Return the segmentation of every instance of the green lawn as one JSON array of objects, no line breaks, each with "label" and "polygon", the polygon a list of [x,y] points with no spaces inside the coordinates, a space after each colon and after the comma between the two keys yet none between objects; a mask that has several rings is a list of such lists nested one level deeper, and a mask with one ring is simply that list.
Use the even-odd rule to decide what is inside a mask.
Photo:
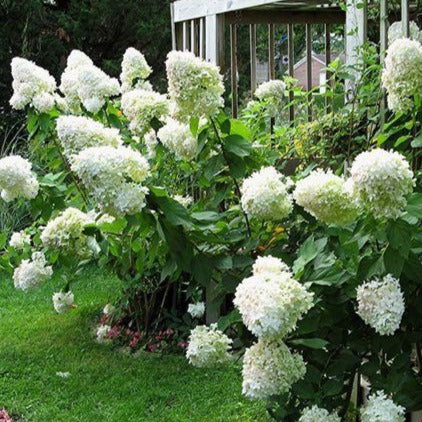
[{"label": "green lawn", "polygon": [[[119,282],[112,277],[97,272],[83,276],[73,288],[78,308],[65,315],[55,314],[52,308],[51,295],[57,285],[53,279],[37,291],[26,293],[15,290],[11,281],[3,278],[0,284],[0,409],[3,405],[13,415],[21,415],[18,420],[32,422],[115,421],[266,421],[264,404],[249,401],[241,396],[240,368],[234,366],[212,370],[195,369],[189,366],[183,356],[162,356],[150,354],[142,357],[128,356],[96,343],[92,333],[92,323],[95,316],[106,302],[119,293]],[[71,372],[70,378],[64,379],[56,375],[56,371]]]}]

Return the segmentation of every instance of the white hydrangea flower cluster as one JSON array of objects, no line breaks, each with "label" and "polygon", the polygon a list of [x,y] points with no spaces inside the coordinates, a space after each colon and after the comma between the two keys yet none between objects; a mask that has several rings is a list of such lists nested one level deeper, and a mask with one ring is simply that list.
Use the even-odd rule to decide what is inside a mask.
[{"label": "white hydrangea flower cluster", "polygon": [[53,294],[52,299],[54,308],[57,313],[61,314],[65,313],[71,309],[73,305],[74,301],[74,297],[73,292],[69,291],[67,292],[58,292]]},{"label": "white hydrangea flower cluster", "polygon": [[[285,264],[280,261],[278,269],[273,265],[272,270],[258,273],[254,272],[252,276],[245,279],[238,285],[233,302],[238,309],[247,328],[258,337],[268,336],[281,338],[296,328],[297,321],[313,306],[313,294],[293,278],[290,272],[283,269]],[[261,271],[260,262],[254,267]]]},{"label": "white hydrangea flower cluster", "polygon": [[385,63],[385,67],[382,74],[382,83],[388,94],[387,100],[389,108],[394,111],[408,111],[413,105],[413,94],[422,91],[422,46],[420,42],[404,38],[400,38],[393,42],[388,48]]},{"label": "white hydrangea flower cluster", "polygon": [[147,150],[148,159],[149,158],[151,159],[155,158],[156,154],[156,147],[158,143],[158,141],[156,133],[154,130],[149,130],[144,136],[144,140]]},{"label": "white hydrangea flower cluster", "polygon": [[260,170],[255,172],[249,177],[244,180],[241,189],[241,204],[243,209],[249,216],[264,220],[280,220],[288,216],[291,212],[293,208],[291,196],[288,192],[288,184],[282,181],[283,177],[274,167],[265,167]]},{"label": "white hydrangea flower cluster", "polygon": [[377,391],[377,392],[369,396],[369,400],[365,407],[361,411],[361,422],[405,422],[405,408],[396,404],[382,391]]},{"label": "white hydrangea flower cluster", "polygon": [[108,335],[111,329],[111,326],[106,324],[102,324],[97,327],[96,334],[96,339],[98,343],[102,344],[106,344],[111,342],[111,340],[109,336]]},{"label": "white hydrangea flower cluster", "polygon": [[152,70],[142,53],[133,47],[129,47],[124,54],[122,64],[122,70],[120,75],[120,79],[122,84],[122,92],[124,93],[136,88],[141,88],[145,89],[149,84],[144,80],[151,74]]},{"label": "white hydrangea flower cluster", "polygon": [[27,291],[38,286],[40,284],[51,277],[53,273],[52,267],[47,265],[46,258],[42,252],[33,252],[32,255],[31,260],[27,259],[22,260],[20,264],[14,271],[13,277],[15,288]]},{"label": "white hydrangea flower cluster", "polygon": [[280,80],[269,80],[271,81],[264,82],[258,86],[255,92],[255,96],[261,101],[264,102],[270,116],[275,117],[280,113],[283,105],[284,96],[286,88],[286,84]]},{"label": "white hydrangea flower cluster", "polygon": [[284,273],[290,273],[290,268],[280,259],[269,255],[267,256],[261,256],[257,257],[253,265],[252,269],[253,271],[253,275],[267,275],[269,276]]},{"label": "white hydrangea flower cluster", "polygon": [[193,198],[189,195],[184,196],[182,195],[173,195],[172,198],[186,208],[193,204]]},{"label": "white hydrangea flower cluster", "polygon": [[205,303],[203,302],[198,302],[196,303],[192,303],[188,305],[188,313],[194,318],[202,318],[205,312]]},{"label": "white hydrangea flower cluster", "polygon": [[[397,21],[390,26],[388,30],[388,44],[390,45],[395,41],[401,38],[405,37],[403,29],[402,21]],[[415,21],[409,21],[410,33],[410,39],[417,41],[422,43],[422,33]]]},{"label": "white hydrangea flower cluster", "polygon": [[357,288],[357,296],[358,308],[357,313],[363,320],[367,324],[374,328],[376,332],[382,335],[392,335],[399,328],[405,308],[404,298],[401,290],[399,281],[388,273],[382,280],[376,279],[364,283]]},{"label": "white hydrangea flower cluster", "polygon": [[272,395],[282,394],[290,390],[292,384],[301,379],[306,374],[306,367],[302,357],[298,354],[292,354],[288,348],[283,342],[272,339],[259,339],[258,342],[246,350],[244,357],[242,373],[243,378],[242,389],[243,394],[252,399],[259,399],[266,398]]},{"label": "white hydrangea flower cluster", "polygon": [[43,245],[60,251],[69,254],[75,254],[79,256],[88,256],[91,254],[91,250],[88,244],[88,237],[83,232],[86,225],[93,221],[92,220],[91,216],[73,207],[69,207],[58,215],[58,216],[50,220],[41,233],[41,240]]},{"label": "white hydrangea flower cluster", "polygon": [[18,250],[24,249],[25,246],[30,245],[31,241],[31,236],[23,231],[19,231],[21,232],[14,232],[11,237],[9,243],[9,245]]},{"label": "white hydrangea flower cluster", "polygon": [[64,154],[69,157],[73,154],[77,154],[84,149],[96,146],[103,146],[107,145],[115,147],[121,146],[123,142],[118,129],[105,127],[103,124],[85,116],[62,115],[57,118],[56,123],[57,134],[62,146],[64,150]]},{"label": "white hydrangea flower cluster", "polygon": [[12,155],[0,159],[0,186],[1,196],[4,201],[9,202],[19,197],[22,197],[26,199],[32,199],[36,197],[39,189],[39,185],[35,173],[31,172],[32,164],[27,160],[18,155]]},{"label": "white hydrangea flower cluster", "polygon": [[104,306],[103,310],[103,314],[107,316],[109,316],[113,315],[116,310],[115,306],[109,303],[108,303]]},{"label": "white hydrangea flower cluster", "polygon": [[219,108],[223,107],[224,103],[222,96],[224,92],[223,80],[218,67],[199,58],[190,52],[172,51],[167,56],[166,66],[168,82],[168,90],[171,101],[175,104],[175,115],[181,118],[188,118],[193,115],[200,117],[211,117],[218,113]]},{"label": "white hydrangea flower cluster", "polygon": [[130,120],[129,129],[136,133],[143,135],[151,129],[150,124],[152,119],[155,118],[162,121],[169,113],[169,104],[166,96],[151,90],[139,89],[134,90],[123,93],[121,100],[121,105],[124,115]]},{"label": "white hydrangea flower cluster", "polygon": [[340,418],[337,414],[333,413],[330,414],[326,409],[320,408],[315,405],[314,406],[305,408],[298,422],[341,422]]},{"label": "white hydrangea flower cluster", "polygon": [[168,118],[165,125],[161,128],[159,130],[157,134],[162,144],[172,152],[178,159],[185,160],[191,160],[196,154],[198,145],[197,140],[191,133],[189,125],[180,122],[172,118]]},{"label": "white hydrangea flower cluster", "polygon": [[290,352],[286,345],[282,342],[282,338],[296,327],[297,322],[313,305],[313,294],[294,279],[288,266],[278,258],[268,256],[258,258],[253,266],[253,275],[243,280],[236,289],[234,303],[241,315],[244,323],[249,330],[259,338],[258,342],[245,352],[243,368],[243,393],[250,398],[264,398],[274,394],[280,394],[289,390],[291,385],[303,377],[306,371],[305,365],[301,356]]},{"label": "white hydrangea flower cluster", "polygon": [[115,148],[108,146],[87,148],[73,157],[71,167],[81,180],[102,211],[115,215],[134,214],[141,211],[145,204],[145,196],[149,190],[141,184],[149,175],[149,165],[147,160],[137,151],[129,147],[121,147]]},{"label": "white hydrangea flower cluster", "polygon": [[200,367],[211,367],[225,363],[231,359],[229,351],[231,347],[232,341],[228,336],[218,329],[216,324],[213,324],[209,327],[203,325],[195,327],[190,333],[189,342],[186,352],[186,357],[193,366]]},{"label": "white hydrangea flower cluster", "polygon": [[10,100],[10,104],[14,109],[21,110],[29,104],[41,113],[50,111],[55,106],[55,98],[56,82],[54,78],[50,75],[48,71],[38,66],[34,62],[18,57],[12,59],[11,65],[13,81],[12,85],[14,93]]},{"label": "white hydrangea flower cluster", "polygon": [[334,175],[331,170],[325,171],[318,169],[313,171],[305,178],[297,182],[293,195],[296,202],[317,219],[327,224],[332,224],[341,226],[349,224],[356,219],[358,211],[358,206],[352,191],[349,187],[349,184],[341,177]]},{"label": "white hydrangea flower cluster", "polygon": [[406,204],[406,200],[405,196],[411,193],[415,183],[412,172],[409,165],[404,156],[397,152],[380,149],[374,149],[374,150],[361,153],[355,159],[350,170],[353,189],[361,205],[365,207],[376,217],[397,218],[401,213]]},{"label": "white hydrangea flower cluster", "polygon": [[67,61],[67,66],[61,77],[60,91],[65,95],[66,102],[70,110],[74,111],[78,111],[81,103],[90,113],[97,113],[105,103],[107,98],[120,94],[120,86],[117,78],[111,78],[99,68],[95,66],[90,58],[82,52],[78,50],[73,50],[70,54]]}]

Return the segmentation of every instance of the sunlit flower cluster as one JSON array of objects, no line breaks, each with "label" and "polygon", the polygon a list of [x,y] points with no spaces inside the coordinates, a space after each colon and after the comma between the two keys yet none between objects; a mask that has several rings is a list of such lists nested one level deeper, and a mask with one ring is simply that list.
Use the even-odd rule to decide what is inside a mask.
[{"label": "sunlit flower cluster", "polygon": [[47,265],[46,258],[42,252],[33,252],[32,255],[31,260],[27,259],[22,260],[20,264],[14,271],[13,278],[15,287],[24,291],[27,291],[38,286],[40,284],[50,278],[53,274],[52,267]]},{"label": "sunlit flower cluster", "polygon": [[377,391],[377,392],[369,396],[369,400],[363,409],[361,409],[361,422],[405,422],[405,410],[403,407],[396,404],[382,391]]},{"label": "sunlit flower cluster", "polygon": [[209,327],[202,325],[195,328],[190,332],[189,343],[186,352],[186,357],[193,366],[200,367],[208,367],[223,364],[231,359],[230,351],[232,340],[221,331],[217,329],[216,324],[213,324]]},{"label": "sunlit flower cluster", "polygon": [[330,414],[326,409],[320,408],[315,405],[311,407],[305,408],[298,422],[341,422],[340,418],[337,414],[333,413]]},{"label": "sunlit flower cluster", "polygon": [[67,66],[61,77],[60,90],[65,96],[69,108],[73,111],[77,111],[82,103],[86,110],[92,113],[97,113],[105,103],[108,98],[120,94],[120,86],[118,80],[110,77],[100,69],[94,65],[91,59],[82,52],[74,49],[68,57]]},{"label": "sunlit flower cluster", "polygon": [[31,236],[23,231],[19,231],[21,232],[14,232],[11,237],[10,240],[9,245],[18,250],[24,249],[24,247],[30,245],[31,241]]},{"label": "sunlit flower cluster", "polygon": [[136,89],[122,94],[121,102],[122,110],[126,117],[130,120],[129,129],[141,135],[143,135],[151,129],[150,123],[155,118],[162,121],[169,113],[169,104],[166,96],[151,90],[140,89]]},{"label": "sunlit flower cluster", "polygon": [[193,199],[191,196],[187,195],[186,196],[180,195],[173,195],[172,198],[186,208],[188,208],[193,203]]},{"label": "sunlit flower cluster", "polygon": [[84,149],[96,146],[103,146],[107,145],[117,147],[122,145],[122,139],[117,128],[106,128],[103,124],[87,117],[81,116],[63,115],[58,117],[56,124],[58,137],[64,150],[64,154],[70,157],[71,154],[77,154]]},{"label": "sunlit flower cluster", "polygon": [[39,186],[35,173],[31,172],[32,164],[27,160],[18,155],[12,155],[0,159],[0,186],[1,196],[4,201],[9,202],[19,197],[22,197],[26,199],[33,199],[38,194]]},{"label": "sunlit flower cluster", "polygon": [[184,118],[194,115],[199,117],[203,116],[207,117],[214,116],[223,105],[224,103],[222,96],[224,92],[224,87],[221,74],[218,67],[199,58],[189,52],[173,51],[168,54],[166,64],[168,83],[168,90],[171,101],[175,104],[175,108],[174,112],[177,117]]},{"label": "sunlit flower cluster", "polygon": [[313,306],[313,294],[307,291],[305,287],[292,278],[290,272],[282,272],[280,273],[267,273],[255,275],[245,279],[238,285],[233,302],[238,309],[247,328],[254,334],[259,337],[264,336],[275,336],[281,338],[296,328],[297,321]]},{"label": "sunlit flower cluster", "polygon": [[86,225],[92,221],[90,215],[87,214],[73,207],[69,207],[58,215],[58,216],[50,220],[41,233],[41,240],[44,246],[56,249],[63,253],[74,254],[81,256],[87,256],[92,253],[88,244],[88,238],[83,232]]},{"label": "sunlit flower cluster", "polygon": [[255,92],[255,96],[261,101],[264,102],[269,114],[273,117],[277,116],[281,111],[283,105],[283,101],[286,88],[286,84],[280,80],[270,80],[259,85]]},{"label": "sunlit flower cluster", "polygon": [[296,202],[317,219],[327,224],[342,225],[346,225],[354,221],[357,216],[358,207],[352,191],[344,179],[333,174],[331,170],[325,171],[319,169],[311,172],[309,176],[297,182],[293,195]]},{"label": "sunlit flower cluster", "polygon": [[409,165],[404,156],[397,152],[380,149],[374,149],[374,150],[361,153],[356,158],[353,163],[350,171],[353,184],[353,189],[361,204],[367,208],[375,217],[397,218],[401,213],[406,204],[406,200],[405,196],[412,192],[414,184],[413,173],[410,169]]},{"label": "sunlit flower cluster", "polygon": [[157,134],[159,139],[165,147],[169,149],[178,159],[187,160],[192,159],[196,154],[198,145],[197,140],[191,133],[189,125],[180,122],[174,119],[169,118],[164,126],[160,128]]},{"label": "sunlit flower cluster", "polygon": [[30,105],[36,109],[40,113],[49,111],[54,107],[55,101],[54,93],[56,88],[56,80],[50,75],[48,71],[38,66],[34,62],[18,57],[12,59],[11,65],[13,80],[12,86],[14,91],[9,103],[14,109],[21,110],[26,106]]},{"label": "sunlit flower cluster", "polygon": [[289,391],[292,385],[304,376],[306,371],[306,366],[301,356],[295,353],[291,353],[287,346],[282,341],[270,339],[259,339],[258,342],[246,350],[244,357],[242,373],[243,378],[242,389],[244,395],[253,399],[259,399],[266,398],[272,395],[281,394]]},{"label": "sunlit flower cluster", "polygon": [[203,302],[195,302],[197,303],[192,303],[188,305],[188,312],[192,317],[197,318],[202,318],[205,312],[205,303]]},{"label": "sunlit flower cluster", "polygon": [[145,89],[149,84],[144,80],[151,74],[152,70],[148,64],[143,54],[133,47],[129,47],[124,54],[122,64],[122,70],[120,75],[120,79],[122,84],[122,93],[126,92],[134,88],[141,88]]},{"label": "sunlit flower cluster", "polygon": [[54,308],[56,312],[60,314],[65,313],[72,308],[74,301],[74,297],[73,292],[70,291],[66,292],[58,292],[53,294],[52,299]]},{"label": "sunlit flower cluster", "polygon": [[134,214],[141,211],[145,204],[145,196],[148,190],[142,183],[149,175],[149,165],[146,159],[137,151],[129,147],[120,147],[116,148],[106,146],[102,147],[94,147],[83,150],[78,155],[73,157],[71,168],[79,177],[88,191],[102,211],[115,215]]},{"label": "sunlit flower cluster", "polygon": [[[395,41],[401,38],[405,38],[402,21],[399,21],[392,23],[388,30],[388,44],[391,45]],[[409,21],[410,35],[410,39],[417,41],[422,43],[422,33],[415,21]]]},{"label": "sunlit flower cluster", "polygon": [[264,220],[280,220],[288,216],[293,209],[291,195],[287,192],[288,186],[283,180],[283,176],[273,167],[265,167],[260,170],[255,172],[248,178],[244,180],[240,189],[242,194],[241,201],[242,207],[249,216]]},{"label": "sunlit flower cluster", "polygon": [[386,275],[382,280],[376,279],[364,283],[357,288],[357,297],[358,307],[357,312],[360,317],[377,332],[382,335],[392,335],[399,328],[405,308],[404,298],[401,290],[399,281],[391,275]]},{"label": "sunlit flower cluster", "polygon": [[422,91],[422,46],[420,42],[404,38],[400,38],[393,42],[388,48],[385,63],[385,67],[382,74],[382,83],[387,92],[388,105],[391,110],[396,111],[408,111],[413,105],[414,100],[413,95]]}]

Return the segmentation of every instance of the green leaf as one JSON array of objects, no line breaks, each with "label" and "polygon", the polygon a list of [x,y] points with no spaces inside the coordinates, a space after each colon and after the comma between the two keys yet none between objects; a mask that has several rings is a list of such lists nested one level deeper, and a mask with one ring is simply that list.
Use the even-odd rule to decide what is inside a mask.
[{"label": "green leaf", "polygon": [[239,157],[244,157],[249,156],[251,151],[252,147],[249,141],[239,135],[230,135],[224,138],[224,146],[225,150]]},{"label": "green leaf", "polygon": [[125,227],[126,227],[127,223],[126,219],[122,218],[118,218],[113,221],[114,222],[108,223],[103,223],[97,226],[101,229],[100,230],[105,232],[117,234],[122,232]]},{"label": "green leaf", "polygon": [[218,323],[218,327],[221,331],[225,331],[228,328],[234,324],[240,323],[242,322],[242,318],[238,310],[236,309],[232,311],[229,314],[219,318]]},{"label": "green leaf", "polygon": [[314,259],[325,247],[327,243],[328,239],[326,238],[318,239],[316,242],[312,234],[304,243],[300,248],[298,252],[298,257],[295,261],[293,265],[293,271],[297,276],[301,275],[306,265]]},{"label": "green leaf", "polygon": [[314,349],[322,349],[326,347],[329,343],[328,341],[318,338],[312,338],[308,339],[294,339],[289,342],[295,345],[299,345]]},{"label": "green leaf", "polygon": [[394,248],[390,246],[388,246],[385,251],[383,255],[385,268],[388,273],[390,273],[396,277],[400,277],[402,272],[405,260],[400,254],[400,252]]},{"label": "green leaf", "polygon": [[409,197],[408,202],[406,207],[406,211],[411,215],[418,218],[418,219],[422,219],[422,193],[414,193]]},{"label": "green leaf", "polygon": [[200,212],[193,212],[191,215],[192,218],[198,221],[218,221],[220,218],[220,214],[216,212],[212,211],[204,211]]},{"label": "green leaf", "polygon": [[205,255],[199,254],[194,257],[193,262],[193,273],[194,277],[202,286],[207,287],[211,279],[212,275],[214,266],[212,260]]},{"label": "green leaf", "polygon": [[411,145],[413,148],[417,148],[422,147],[422,134],[421,132],[416,138],[412,140]]}]

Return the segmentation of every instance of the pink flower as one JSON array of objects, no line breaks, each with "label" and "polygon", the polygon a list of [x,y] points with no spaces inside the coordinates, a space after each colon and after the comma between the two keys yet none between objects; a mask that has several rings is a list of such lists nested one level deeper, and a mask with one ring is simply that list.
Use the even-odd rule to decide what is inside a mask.
[{"label": "pink flower", "polygon": [[3,408],[4,409],[0,409],[0,422],[12,422],[12,420],[7,411]]},{"label": "pink flower", "polygon": [[121,330],[120,326],[116,325],[115,324],[108,332],[108,334],[107,334],[110,339],[113,339],[118,338],[121,332]]},{"label": "pink flower", "polygon": [[174,332],[175,331],[171,328],[167,328],[167,331],[166,329],[165,334],[169,337],[173,336]]},{"label": "pink flower", "polygon": [[178,346],[182,348],[182,349],[186,349],[188,347],[188,343],[183,341],[179,341],[181,342],[178,342]]},{"label": "pink flower", "polygon": [[148,346],[148,350],[151,352],[155,352],[156,349],[157,351],[158,345],[159,344],[151,344],[149,345]]},{"label": "pink flower", "polygon": [[138,343],[139,339],[140,338],[135,335],[130,342],[129,346],[131,347],[135,347]]}]

